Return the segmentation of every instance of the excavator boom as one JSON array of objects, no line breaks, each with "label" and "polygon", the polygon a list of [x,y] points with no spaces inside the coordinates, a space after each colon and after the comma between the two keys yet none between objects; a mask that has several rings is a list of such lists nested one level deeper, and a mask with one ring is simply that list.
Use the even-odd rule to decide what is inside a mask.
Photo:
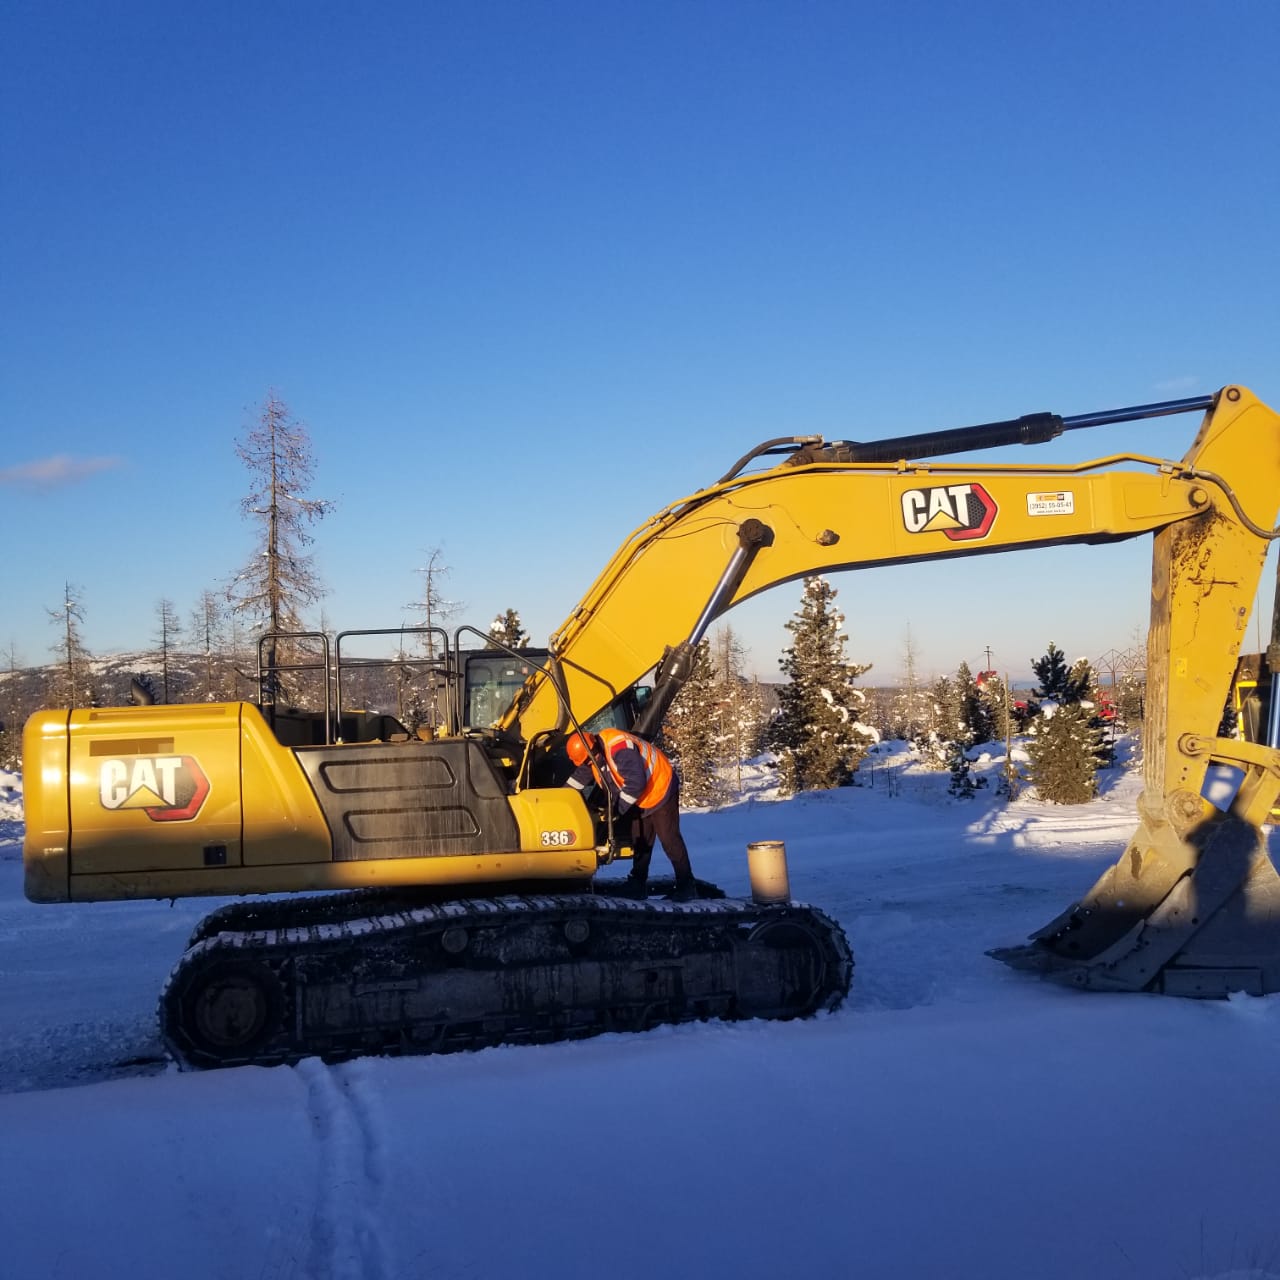
[{"label": "excavator boom", "polygon": [[[557,684],[579,720],[591,716],[660,663],[667,648],[696,636],[732,606],[771,587],[814,574],[1076,543],[1103,543],[1163,532],[1154,548],[1151,661],[1180,680],[1174,704],[1179,732],[1215,732],[1280,498],[1280,432],[1275,414],[1244,389],[1231,387],[1215,396],[1117,412],[1132,417],[1211,406],[1183,461],[1120,453],[1063,466],[848,460],[870,446],[806,444],[795,448],[785,462],[758,473],[737,474],[671,505],[633,532],[551,640],[559,679],[532,681],[504,718],[525,739],[563,727]],[[1166,696],[1157,710],[1163,788],[1186,766],[1182,759],[1164,760],[1170,702]],[[1212,566],[1211,578],[1200,577],[1188,555]],[[1074,421],[1111,421],[1114,414],[1093,414]]]}]

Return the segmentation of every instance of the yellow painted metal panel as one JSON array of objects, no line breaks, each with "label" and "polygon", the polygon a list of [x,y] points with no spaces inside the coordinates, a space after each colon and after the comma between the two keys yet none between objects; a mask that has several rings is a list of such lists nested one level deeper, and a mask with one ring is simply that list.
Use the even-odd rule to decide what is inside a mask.
[{"label": "yellow painted metal panel", "polygon": [[499,854],[292,864],[201,870],[180,870],[75,876],[71,884],[71,900],[81,901],[286,892],[424,885],[459,885],[459,896],[466,896],[464,886],[482,886],[506,881],[544,879],[586,881],[595,869],[594,853],[586,850],[551,850],[530,853],[515,852]]},{"label": "yellow painted metal panel", "polygon": [[70,822],[67,780],[67,710],[37,712],[25,724],[23,739],[24,795],[24,890],[29,900],[36,902],[61,902],[70,899],[68,849],[70,835]]},{"label": "yellow painted metal panel", "polygon": [[104,872],[207,868],[211,864],[235,866],[241,858],[240,778],[236,704],[166,705],[158,717],[156,707],[74,710],[70,718],[69,772],[72,838],[71,877]]},{"label": "yellow painted metal panel", "polygon": [[570,873],[591,875],[596,869],[594,846],[594,823],[579,791],[567,787],[524,791],[510,798],[510,803],[518,824],[521,848],[534,853],[563,854],[576,850],[581,856],[567,864],[576,869]]},{"label": "yellow painted metal panel", "polygon": [[241,736],[245,866],[268,866],[296,863],[328,863],[333,856],[330,833],[317,800],[292,750],[279,744],[256,707],[243,703],[239,723]]}]

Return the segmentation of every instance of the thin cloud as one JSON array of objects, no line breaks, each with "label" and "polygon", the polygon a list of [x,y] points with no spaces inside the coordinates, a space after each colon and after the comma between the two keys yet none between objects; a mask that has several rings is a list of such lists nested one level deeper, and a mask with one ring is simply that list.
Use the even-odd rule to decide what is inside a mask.
[{"label": "thin cloud", "polygon": [[0,484],[6,485],[47,488],[72,484],[98,472],[115,468],[121,465],[121,459],[114,457],[83,458],[66,455],[57,455],[0,469]]},{"label": "thin cloud", "polygon": [[1158,392],[1164,394],[1172,394],[1182,392],[1209,390],[1203,386],[1203,380],[1197,376],[1176,376],[1156,383],[1154,389]]}]

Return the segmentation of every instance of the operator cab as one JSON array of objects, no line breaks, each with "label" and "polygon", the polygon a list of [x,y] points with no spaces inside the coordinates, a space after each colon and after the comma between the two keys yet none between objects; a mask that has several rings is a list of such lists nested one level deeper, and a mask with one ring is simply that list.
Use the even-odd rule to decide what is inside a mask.
[{"label": "operator cab", "polygon": [[464,680],[463,697],[463,724],[475,730],[494,727],[533,672],[549,663],[550,651],[543,648],[527,648],[517,651],[519,656],[497,649],[464,651],[462,655]]},{"label": "operator cab", "polygon": [[[515,654],[493,649],[463,651],[461,655],[464,680],[462,705],[464,726],[471,729],[492,728],[511,705],[531,674],[540,668],[548,667],[551,659],[550,650],[543,648],[520,648]],[[583,728],[594,732],[608,727],[631,731],[652,691],[648,685],[636,685],[624,691],[608,705],[583,723]]]},{"label": "operator cab", "polygon": [[584,722],[583,728],[594,733],[606,728],[614,728],[628,731],[632,730],[639,718],[640,713],[652,693],[652,687],[647,685],[636,685],[626,690],[609,705]]}]

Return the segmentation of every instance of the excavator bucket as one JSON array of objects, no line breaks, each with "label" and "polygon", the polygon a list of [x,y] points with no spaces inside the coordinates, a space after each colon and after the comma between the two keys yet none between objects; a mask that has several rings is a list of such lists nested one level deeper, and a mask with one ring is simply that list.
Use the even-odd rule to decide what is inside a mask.
[{"label": "excavator bucket", "polygon": [[1109,868],[1084,898],[1032,935],[1028,945],[994,950],[990,955],[1014,967],[1039,973],[1052,980],[1086,989],[1153,992],[1193,997],[1222,997],[1236,991],[1257,995],[1280,991],[1280,880],[1257,825],[1234,812],[1213,812],[1178,837],[1172,826],[1145,819],[1120,860]]},{"label": "excavator bucket", "polygon": [[[1280,877],[1268,853],[1265,830],[1280,794],[1280,751],[1261,743],[1214,737],[1236,668],[1230,610],[1214,603],[1212,593],[1251,579],[1234,570],[1234,582],[1217,565],[1243,563],[1240,532],[1219,520],[1203,530],[1169,529],[1156,536],[1152,623],[1148,651],[1147,712],[1144,723],[1144,792],[1139,803],[1140,824],[1122,856],[1081,900],[1032,935],[1029,944],[989,952],[1000,961],[1082,989],[1141,991],[1196,997],[1223,997],[1234,991],[1263,994],[1280,991]],[[1224,809],[1204,797],[1210,765],[1227,766],[1241,781]],[[1177,731],[1187,724],[1201,726],[1207,733]]]}]

